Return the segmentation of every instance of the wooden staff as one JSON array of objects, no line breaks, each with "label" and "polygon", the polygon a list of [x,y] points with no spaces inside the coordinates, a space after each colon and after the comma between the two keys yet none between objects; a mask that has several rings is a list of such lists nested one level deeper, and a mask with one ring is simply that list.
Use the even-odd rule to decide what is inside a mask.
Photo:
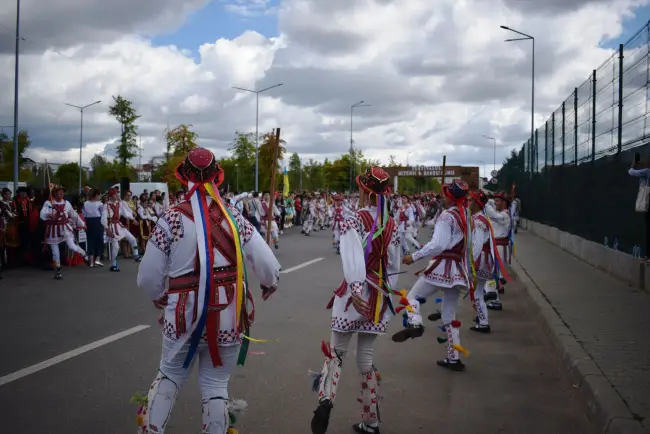
[{"label": "wooden staff", "polygon": [[445,185],[446,166],[446,156],[443,156],[442,169],[442,180],[441,187]]},{"label": "wooden staff", "polygon": [[278,155],[280,144],[280,128],[276,128],[274,144],[273,155],[274,156],[272,164],[271,180],[270,191],[270,201],[267,218],[267,223],[266,240],[267,244],[270,244],[272,222],[273,220],[273,214],[275,198],[276,186],[276,179],[277,165]]}]

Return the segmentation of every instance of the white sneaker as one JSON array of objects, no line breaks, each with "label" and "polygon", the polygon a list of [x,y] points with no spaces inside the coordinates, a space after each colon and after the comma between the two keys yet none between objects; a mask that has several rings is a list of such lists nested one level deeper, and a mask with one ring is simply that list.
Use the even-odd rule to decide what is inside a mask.
[{"label": "white sneaker", "polygon": [[98,260],[95,260],[94,265],[99,267],[103,267],[105,265]]}]

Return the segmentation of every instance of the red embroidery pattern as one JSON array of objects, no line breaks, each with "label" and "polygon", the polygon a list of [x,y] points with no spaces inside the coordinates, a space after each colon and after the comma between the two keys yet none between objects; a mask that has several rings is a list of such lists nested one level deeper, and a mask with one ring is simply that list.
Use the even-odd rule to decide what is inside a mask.
[{"label": "red embroidery pattern", "polygon": [[161,218],[161,219],[167,223],[169,230],[171,240],[172,244],[177,242],[184,237],[184,228],[182,219],[182,215],[179,211],[172,209],[165,213]]},{"label": "red embroidery pattern", "polygon": [[171,255],[170,254],[171,248],[171,239],[168,232],[158,223],[155,226],[149,238],[149,243],[158,249],[162,252],[167,256]]},{"label": "red embroidery pattern", "polygon": [[401,244],[401,238],[399,234],[399,231],[395,230],[393,233],[390,243],[390,245],[399,247]]},{"label": "red embroidery pattern", "polygon": [[359,216],[355,213],[354,215],[346,218],[341,225],[340,232],[340,236],[344,235],[351,230],[355,230],[359,235],[362,239],[365,235],[365,232]]}]

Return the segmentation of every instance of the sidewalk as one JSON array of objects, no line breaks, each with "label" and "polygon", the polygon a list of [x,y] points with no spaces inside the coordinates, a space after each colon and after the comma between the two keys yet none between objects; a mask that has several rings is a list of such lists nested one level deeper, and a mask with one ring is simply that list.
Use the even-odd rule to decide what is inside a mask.
[{"label": "sidewalk", "polygon": [[[542,239],[521,229],[517,237],[516,256],[513,266],[514,273],[526,288],[538,315],[576,384],[584,394],[591,412],[590,416],[605,433],[650,433],[650,295],[638,289],[632,288]],[[507,310],[507,290],[503,304]]]}]

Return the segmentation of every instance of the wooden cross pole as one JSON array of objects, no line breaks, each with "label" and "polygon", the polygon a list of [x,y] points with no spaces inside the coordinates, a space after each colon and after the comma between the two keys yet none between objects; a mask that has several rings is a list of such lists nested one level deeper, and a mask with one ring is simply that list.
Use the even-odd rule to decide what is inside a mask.
[{"label": "wooden cross pole", "polygon": [[270,198],[270,200],[267,218],[267,223],[266,240],[267,244],[270,244],[271,236],[271,230],[274,214],[273,214],[275,198],[276,186],[276,181],[277,165],[280,143],[280,128],[276,128],[274,141],[273,146],[273,159],[271,171]]}]

